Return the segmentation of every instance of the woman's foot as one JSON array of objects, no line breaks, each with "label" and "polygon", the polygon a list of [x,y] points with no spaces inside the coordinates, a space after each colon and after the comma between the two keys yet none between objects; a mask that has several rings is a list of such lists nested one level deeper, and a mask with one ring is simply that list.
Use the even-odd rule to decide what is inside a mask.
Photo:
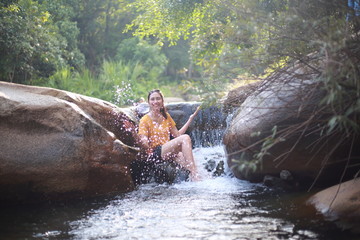
[{"label": "woman's foot", "polygon": [[200,181],[201,179],[201,178],[198,173],[193,173],[195,174],[191,173],[190,174],[190,180],[194,182]]}]

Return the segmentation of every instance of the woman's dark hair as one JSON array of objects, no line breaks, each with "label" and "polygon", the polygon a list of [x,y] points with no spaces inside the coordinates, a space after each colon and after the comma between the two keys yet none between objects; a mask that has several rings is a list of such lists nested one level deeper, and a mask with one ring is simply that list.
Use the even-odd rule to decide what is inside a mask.
[{"label": "woman's dark hair", "polygon": [[165,106],[164,105],[164,97],[162,93],[159,89],[155,89],[151,90],[148,94],[148,103],[151,95],[151,94],[156,93],[158,93],[161,97],[163,102],[163,106],[160,110],[161,114],[163,115],[166,120],[167,118],[167,110]]}]

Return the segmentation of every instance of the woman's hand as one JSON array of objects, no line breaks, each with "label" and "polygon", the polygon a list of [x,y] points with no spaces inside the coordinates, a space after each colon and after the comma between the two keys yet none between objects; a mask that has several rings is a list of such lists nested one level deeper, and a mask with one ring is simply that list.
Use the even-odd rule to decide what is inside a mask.
[{"label": "woman's hand", "polygon": [[188,120],[184,125],[178,132],[178,134],[171,133],[176,137],[185,133],[193,120],[197,115],[201,108],[201,106],[198,106],[196,110],[193,114],[191,114]]},{"label": "woman's hand", "polygon": [[198,106],[194,113],[190,115],[189,119],[191,119],[191,121],[196,117],[201,108],[201,104],[200,106]]}]

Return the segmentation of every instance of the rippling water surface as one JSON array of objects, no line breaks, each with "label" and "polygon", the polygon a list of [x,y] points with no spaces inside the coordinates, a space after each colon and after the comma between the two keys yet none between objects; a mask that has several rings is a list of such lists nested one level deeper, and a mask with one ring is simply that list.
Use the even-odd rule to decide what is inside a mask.
[{"label": "rippling water surface", "polygon": [[302,204],[306,198],[305,193],[285,194],[268,189],[260,185],[253,184],[233,178],[228,174],[220,177],[214,177],[204,169],[203,163],[211,159],[218,161],[224,160],[224,154],[221,146],[211,148],[199,148],[194,150],[196,160],[203,179],[198,182],[184,182],[172,185],[147,184],[141,186],[133,192],[107,198],[89,200],[72,203],[42,206],[2,209],[1,224],[2,239],[227,239],[356,239],[356,237],[339,229],[334,225],[324,220]]}]

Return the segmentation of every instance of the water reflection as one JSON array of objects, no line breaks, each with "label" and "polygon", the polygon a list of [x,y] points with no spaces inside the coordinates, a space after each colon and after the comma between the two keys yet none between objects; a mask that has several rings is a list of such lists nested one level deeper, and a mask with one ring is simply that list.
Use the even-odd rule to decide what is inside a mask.
[{"label": "water reflection", "polygon": [[[110,202],[108,206],[97,210],[87,215],[87,217],[71,223],[71,234],[76,239],[337,239],[332,237],[338,235],[339,231],[335,232],[335,235],[327,234],[328,229],[331,224],[325,223],[323,230],[320,225],[324,222],[319,219],[314,218],[314,213],[305,210],[306,206],[295,204],[295,200],[303,203],[304,193],[299,194],[300,197],[288,194],[282,194],[258,185],[239,180],[228,175],[214,178],[200,165],[212,158],[217,161],[225,159],[221,147],[214,148],[203,148],[194,150],[198,165],[202,171],[203,181],[197,182],[185,182],[173,185],[162,185],[150,184],[140,186],[138,190]],[[300,206],[299,210],[294,206]]]},{"label": "water reflection", "polygon": [[148,184],[140,186],[136,191],[108,198],[95,199],[62,205],[53,205],[28,208],[6,209],[5,214],[1,214],[1,227],[2,239],[227,239],[356,239],[356,236],[340,231],[334,224],[327,222],[301,204],[307,196],[303,193],[286,194],[268,189],[260,185],[248,183],[231,177],[227,169],[227,175],[215,178],[202,167],[204,162],[212,159],[217,161],[224,160],[222,147],[194,149],[195,157],[198,161],[198,167],[202,170],[203,181],[197,182],[187,182],[171,185]]},{"label": "water reflection", "polygon": [[125,197],[114,200],[107,206],[90,213],[87,217],[71,223],[71,234],[76,239],[285,239],[319,239],[319,235],[311,230],[302,229],[297,230],[295,224],[286,219],[276,217],[271,211],[260,208],[258,202],[254,200],[254,196],[259,194],[263,197],[264,191],[260,192],[261,187],[231,178],[223,177],[222,178],[210,179],[196,183],[183,183],[170,186],[166,185],[143,185],[136,191],[126,195]]},{"label": "water reflection", "polygon": [[[245,214],[252,211],[250,208],[237,208],[238,203],[236,199],[231,196],[231,191],[223,187],[230,183],[223,178],[208,180],[197,183],[184,183],[170,186],[164,185],[146,185],[142,186],[136,191],[127,195],[123,198],[112,201],[106,208],[100,209],[90,214],[87,218],[74,222],[72,226],[74,229],[71,234],[80,238],[112,238],[121,237],[139,239],[158,239],[183,238],[200,239],[209,237],[214,235],[219,236],[227,236],[231,229],[236,227],[232,222],[232,217],[235,209],[240,214]],[[250,189],[245,185],[236,189],[235,184],[229,188],[244,193]]]}]

